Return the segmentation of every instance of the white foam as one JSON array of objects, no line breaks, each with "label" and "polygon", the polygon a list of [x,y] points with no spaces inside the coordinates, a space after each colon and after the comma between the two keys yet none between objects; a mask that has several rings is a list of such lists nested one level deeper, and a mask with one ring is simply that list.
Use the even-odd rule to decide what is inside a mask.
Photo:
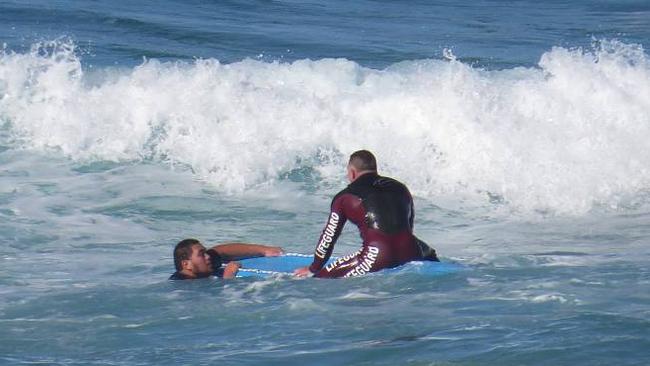
[{"label": "white foam", "polygon": [[294,311],[310,311],[314,310],[323,311],[324,307],[320,305],[311,299],[299,299],[293,298],[286,301],[288,305],[289,310]]},{"label": "white foam", "polygon": [[85,72],[71,42],[56,42],[35,45],[30,53],[19,54],[6,51],[0,54],[0,119],[8,121],[12,133],[25,147],[45,150],[54,149],[77,161],[152,159],[189,165],[197,175],[224,192],[241,192],[275,180],[292,169],[309,166],[319,173],[321,181],[342,179],[345,155],[364,147],[377,153],[382,171],[406,181],[416,194],[431,200],[445,196],[463,197],[481,204],[496,200],[524,213],[539,210],[573,214],[586,212],[596,205],[615,207],[650,187],[650,62],[642,47],[605,40],[591,50],[554,48],[541,56],[539,67],[491,71],[479,70],[448,57],[448,61],[426,60],[403,62],[382,70],[368,69],[345,59],[302,60],[286,63],[247,60],[225,65],[216,60],[198,60],[192,63],[162,63],[151,59],[132,69],[119,71],[106,69],[96,73]]},{"label": "white foam", "polygon": [[580,301],[576,299],[569,300],[564,296],[560,294],[554,293],[541,294],[537,294],[526,291],[515,290],[517,291],[510,291],[507,296],[490,297],[489,299],[504,301],[525,301],[535,303],[557,302],[562,304],[566,303],[570,301],[577,304]]},{"label": "white foam", "polygon": [[344,300],[372,300],[383,299],[387,298],[389,294],[386,292],[376,292],[372,294],[360,291],[352,291],[346,294],[339,297],[339,299]]},{"label": "white foam", "polygon": [[530,299],[532,303],[558,302],[561,303],[566,303],[568,300],[564,297],[560,295],[552,294],[542,294],[544,295],[535,296]]}]

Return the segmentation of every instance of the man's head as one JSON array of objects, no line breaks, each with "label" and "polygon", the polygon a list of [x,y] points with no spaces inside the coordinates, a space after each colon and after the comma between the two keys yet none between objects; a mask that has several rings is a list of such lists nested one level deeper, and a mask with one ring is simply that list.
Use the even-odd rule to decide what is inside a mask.
[{"label": "man's head", "polygon": [[174,249],[174,263],[177,271],[182,273],[191,277],[207,277],[212,273],[212,269],[210,256],[206,253],[206,249],[197,239],[186,239],[179,242]]},{"label": "man's head", "polygon": [[351,154],[347,167],[347,176],[350,182],[354,181],[360,176],[367,173],[377,173],[377,165],[376,160],[373,154],[366,150],[360,150]]}]

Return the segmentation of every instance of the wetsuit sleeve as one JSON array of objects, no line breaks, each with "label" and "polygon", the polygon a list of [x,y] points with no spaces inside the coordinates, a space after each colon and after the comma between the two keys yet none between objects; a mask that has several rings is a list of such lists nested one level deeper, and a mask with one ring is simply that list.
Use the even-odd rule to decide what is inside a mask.
[{"label": "wetsuit sleeve", "polygon": [[205,252],[210,256],[211,260],[211,264],[213,272],[213,276],[214,275],[218,277],[223,277],[223,270],[222,266],[223,262],[223,259],[219,253],[213,248],[210,249]]},{"label": "wetsuit sleeve", "polygon": [[316,273],[326,264],[332,253],[335,244],[343,228],[347,219],[344,214],[343,205],[343,197],[337,195],[334,199],[331,206],[331,211],[327,222],[320,236],[314,255],[314,260],[309,268],[312,273]]}]

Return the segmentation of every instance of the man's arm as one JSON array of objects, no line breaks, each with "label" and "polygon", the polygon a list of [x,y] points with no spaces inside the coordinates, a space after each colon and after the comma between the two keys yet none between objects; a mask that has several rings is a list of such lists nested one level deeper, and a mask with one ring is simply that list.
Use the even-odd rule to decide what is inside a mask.
[{"label": "man's arm", "polygon": [[231,279],[236,277],[238,271],[241,266],[240,262],[232,261],[227,264],[224,269],[222,278],[225,279]]},{"label": "man's arm", "polygon": [[213,246],[211,249],[217,252],[224,261],[230,261],[255,257],[266,257],[279,256],[283,254],[282,248],[278,247],[255,244],[241,243],[225,243]]},{"label": "man's arm", "polygon": [[297,276],[303,277],[318,272],[327,263],[333,251],[336,242],[347,220],[347,219],[343,212],[343,201],[345,197],[338,194],[334,199],[331,206],[331,212],[319,238],[318,244],[314,253],[314,259],[312,263],[309,267],[298,268],[293,272]]}]

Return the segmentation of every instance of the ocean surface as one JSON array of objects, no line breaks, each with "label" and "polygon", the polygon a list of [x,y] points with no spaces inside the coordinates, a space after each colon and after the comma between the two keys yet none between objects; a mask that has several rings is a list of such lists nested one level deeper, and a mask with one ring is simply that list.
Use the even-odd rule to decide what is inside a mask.
[{"label": "ocean surface", "polygon": [[[0,365],[649,365],[650,361],[650,59],[650,2],[644,0],[512,1],[495,0],[461,1],[206,1],[10,1],[0,0]],[[467,270],[434,278],[411,273],[380,274],[342,280],[280,278],[171,282],[173,245],[190,236],[208,243],[239,241],[278,245],[291,252],[311,253],[327,217],[331,197],[345,186],[346,156],[363,147],[377,154],[380,172],[406,182],[416,198],[415,233],[436,248],[443,261],[458,263]],[[335,248],[336,256],[350,253],[361,245],[355,227],[347,227]]]}]

